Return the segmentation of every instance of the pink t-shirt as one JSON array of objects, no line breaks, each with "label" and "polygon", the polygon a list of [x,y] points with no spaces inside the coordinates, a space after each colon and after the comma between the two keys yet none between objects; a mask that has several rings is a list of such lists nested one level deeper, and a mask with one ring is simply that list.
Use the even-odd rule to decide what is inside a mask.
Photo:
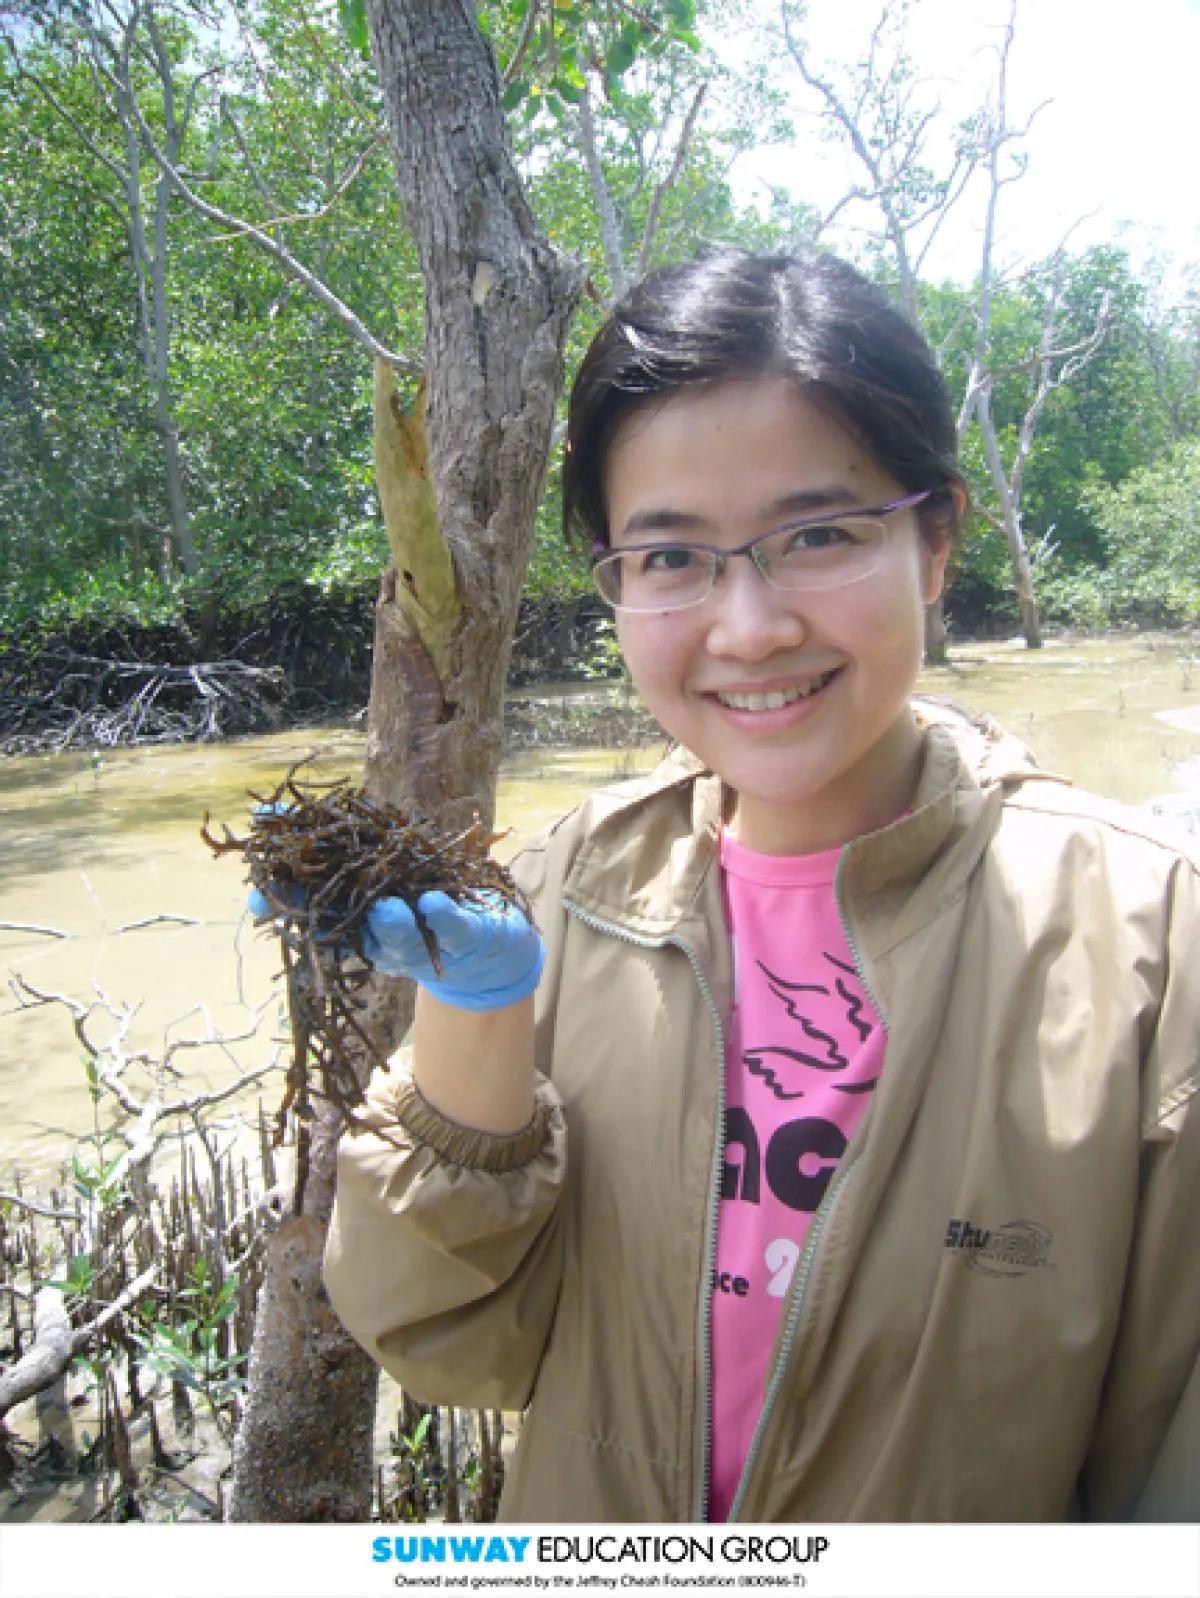
[{"label": "pink t-shirt", "polygon": [[886,1034],[860,983],[838,916],[833,884],[840,849],[803,857],[759,855],[723,835],[721,857],[734,963],[734,1006],[727,1037],[725,1135],[711,1329],[713,1416],[709,1520],[724,1521],[728,1517],[762,1405],[780,1315],[812,1219],[882,1069]]}]

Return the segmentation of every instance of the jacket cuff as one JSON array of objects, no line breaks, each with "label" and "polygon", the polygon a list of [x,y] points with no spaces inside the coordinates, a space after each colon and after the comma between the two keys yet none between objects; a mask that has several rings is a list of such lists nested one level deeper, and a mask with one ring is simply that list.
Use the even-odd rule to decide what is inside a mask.
[{"label": "jacket cuff", "polygon": [[447,1117],[430,1104],[410,1076],[395,1084],[393,1106],[396,1121],[418,1142],[445,1160],[467,1168],[500,1174],[528,1165],[541,1151],[548,1138],[554,1106],[538,1089],[532,1118],[525,1127],[511,1134],[494,1133],[466,1126]]}]

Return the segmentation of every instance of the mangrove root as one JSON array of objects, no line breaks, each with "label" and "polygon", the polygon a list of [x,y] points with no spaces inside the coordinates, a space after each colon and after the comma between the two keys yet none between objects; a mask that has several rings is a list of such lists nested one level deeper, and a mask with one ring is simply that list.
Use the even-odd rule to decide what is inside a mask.
[{"label": "mangrove root", "polygon": [[297,1121],[296,1212],[302,1200],[312,1097],[325,1097],[351,1126],[363,1095],[357,1061],[386,1066],[361,1019],[371,972],[362,952],[368,911],[382,897],[400,898],[411,908],[435,970],[442,971],[436,938],[418,906],[422,894],[437,889],[461,904],[479,903],[485,894],[496,894],[528,915],[528,908],[511,878],[488,852],[497,837],[478,823],[455,835],[444,834],[427,820],[374,800],[346,780],[324,783],[297,780],[298,762],[270,795],[249,794],[255,803],[248,835],[213,837],[207,814],[200,834],[215,854],[239,853],[246,862],[249,880],[268,903],[283,952],[293,1046],[285,1096],[275,1119],[273,1146],[282,1144],[290,1115]]}]

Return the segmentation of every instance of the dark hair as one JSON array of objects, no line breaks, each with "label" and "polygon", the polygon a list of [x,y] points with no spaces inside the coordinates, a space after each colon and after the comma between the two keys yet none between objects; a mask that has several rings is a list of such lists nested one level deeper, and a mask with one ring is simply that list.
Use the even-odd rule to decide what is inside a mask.
[{"label": "dark hair", "polygon": [[955,428],[943,379],[924,337],[875,285],[850,266],[827,253],[798,258],[725,251],[651,273],[618,305],[592,341],[577,374],[571,393],[563,477],[563,528],[569,541],[580,537],[587,545],[609,542],[603,475],[616,430],[635,408],[683,387],[781,374],[845,428],[906,491],[948,490],[931,500],[921,522],[927,534],[954,535],[959,509],[947,485],[960,482]]}]

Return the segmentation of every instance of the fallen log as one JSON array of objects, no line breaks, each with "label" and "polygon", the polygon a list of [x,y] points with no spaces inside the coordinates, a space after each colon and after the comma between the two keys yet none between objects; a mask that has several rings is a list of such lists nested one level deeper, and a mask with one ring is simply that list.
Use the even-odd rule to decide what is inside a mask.
[{"label": "fallen log", "polygon": [[84,1326],[71,1328],[61,1290],[50,1287],[42,1288],[35,1301],[33,1345],[12,1367],[0,1374],[0,1421],[16,1405],[51,1386],[65,1371],[76,1354],[82,1351],[101,1330],[133,1304],[154,1285],[159,1269],[157,1262],[127,1285],[115,1300]]}]

